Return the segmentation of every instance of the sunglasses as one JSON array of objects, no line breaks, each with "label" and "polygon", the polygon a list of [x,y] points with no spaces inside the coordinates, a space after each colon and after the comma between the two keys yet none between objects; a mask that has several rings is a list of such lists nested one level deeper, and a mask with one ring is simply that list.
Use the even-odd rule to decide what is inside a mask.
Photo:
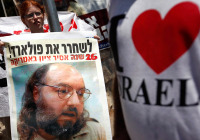
[{"label": "sunglasses", "polygon": [[34,16],[35,14],[37,17],[41,16],[42,13],[40,12],[35,12],[28,14],[23,17],[27,18],[31,18],[31,20]]}]

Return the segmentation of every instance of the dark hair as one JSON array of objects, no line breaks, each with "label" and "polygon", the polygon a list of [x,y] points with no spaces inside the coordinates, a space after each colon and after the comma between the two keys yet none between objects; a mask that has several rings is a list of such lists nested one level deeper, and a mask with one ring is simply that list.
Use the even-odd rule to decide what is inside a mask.
[{"label": "dark hair", "polygon": [[48,65],[44,65],[36,70],[29,79],[26,85],[25,91],[23,96],[22,99],[22,107],[19,118],[18,127],[18,131],[20,135],[20,139],[30,140],[32,139],[32,135],[34,135],[34,131],[35,133],[37,128],[36,124],[35,113],[37,107],[34,101],[33,94],[34,87],[37,86],[38,83],[42,83],[45,81],[45,77],[48,70],[51,64],[46,64]]},{"label": "dark hair", "polygon": [[33,5],[39,8],[40,9],[42,14],[44,15],[45,11],[44,7],[40,4],[37,2],[33,0],[26,0],[22,2],[19,7],[19,11],[22,22],[25,23],[25,18],[24,17],[27,11],[31,5]]}]

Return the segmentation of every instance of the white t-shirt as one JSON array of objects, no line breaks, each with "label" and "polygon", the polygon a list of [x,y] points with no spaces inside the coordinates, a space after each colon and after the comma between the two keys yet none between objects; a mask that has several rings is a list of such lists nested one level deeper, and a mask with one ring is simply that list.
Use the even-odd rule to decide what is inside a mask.
[{"label": "white t-shirt", "polygon": [[200,0],[137,0],[111,0],[109,11],[110,22],[109,26],[110,30],[110,39],[116,64],[120,95],[125,122],[129,135],[134,140],[200,140],[200,107],[199,103],[200,87],[200,27]]}]

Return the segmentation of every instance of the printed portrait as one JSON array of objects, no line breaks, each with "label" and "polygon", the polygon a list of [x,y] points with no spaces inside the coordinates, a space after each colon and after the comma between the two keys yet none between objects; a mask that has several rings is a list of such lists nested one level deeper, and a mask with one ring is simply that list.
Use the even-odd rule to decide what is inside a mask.
[{"label": "printed portrait", "polygon": [[101,89],[98,76],[95,62],[82,62],[74,63],[70,62],[68,63],[59,63],[37,64],[26,65],[19,67],[13,68],[12,71],[16,102],[17,122],[16,126],[18,134],[18,138],[23,140],[34,139],[32,140],[55,139],[80,139],[87,140],[85,139],[106,140],[106,126],[104,114],[104,109],[102,105],[105,94],[101,93]]}]

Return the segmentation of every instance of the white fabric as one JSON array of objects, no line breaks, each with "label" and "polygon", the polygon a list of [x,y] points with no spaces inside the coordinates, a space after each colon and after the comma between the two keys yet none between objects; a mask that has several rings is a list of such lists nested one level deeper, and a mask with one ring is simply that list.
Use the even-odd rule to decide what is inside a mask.
[{"label": "white fabric", "polygon": [[[94,29],[93,27],[85,22],[79,18],[77,17],[75,13],[67,12],[58,12],[59,22],[60,20],[61,29],[63,32],[76,31],[93,31]],[[5,34],[9,34],[7,33],[14,34],[18,34],[16,35],[23,33],[27,33],[26,30],[27,29],[23,23],[22,24],[21,20],[19,16],[15,16],[13,17],[1,17],[0,20],[0,36],[2,36]],[[45,20],[45,22],[44,29],[50,32],[47,22],[47,20]],[[30,32],[31,31],[27,32],[30,33]]]},{"label": "white fabric", "polygon": [[[120,19],[117,25],[117,47],[111,45],[115,51],[118,49],[119,67],[123,69],[118,69],[117,73],[118,77],[121,102],[126,125],[129,134],[132,140],[200,140],[200,108],[199,104],[200,86],[200,78],[199,74],[200,68],[200,37],[199,33],[200,21],[200,14],[199,10],[200,6],[200,0],[194,0],[189,1],[181,0],[139,0],[135,1],[131,0],[111,0],[109,16],[112,21],[113,17],[125,14],[125,18]],[[112,37],[116,34],[110,31]],[[158,25],[155,19],[159,19],[160,18]],[[108,26],[112,27],[113,23]],[[157,24],[155,28],[153,24]],[[181,50],[185,48],[185,52]],[[177,56],[178,52],[181,55]],[[157,18],[154,14],[157,14]]]}]

